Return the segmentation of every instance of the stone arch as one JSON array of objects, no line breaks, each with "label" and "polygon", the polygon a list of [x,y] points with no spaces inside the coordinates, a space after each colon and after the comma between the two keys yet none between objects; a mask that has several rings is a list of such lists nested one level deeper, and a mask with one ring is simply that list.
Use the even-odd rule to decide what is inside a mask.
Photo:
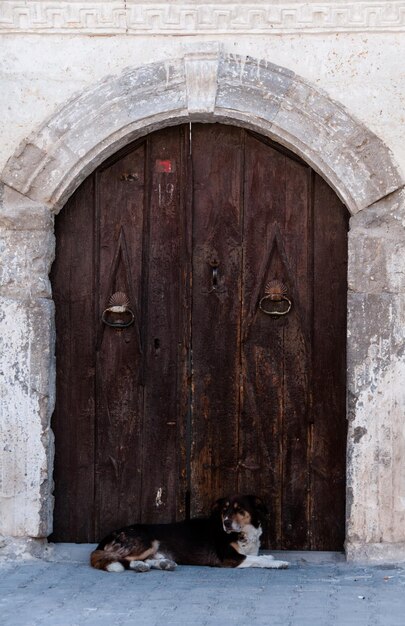
[{"label": "stone arch", "polygon": [[108,156],[130,141],[161,127],[189,121],[234,123],[253,129],[276,140],[298,154],[327,180],[352,213],[370,205],[403,185],[389,150],[380,139],[355,119],[340,105],[288,69],[251,58],[224,55],[213,51],[187,54],[181,58],[127,70],[118,77],[108,78],[74,98],[54,115],[31,137],[23,143],[7,163],[2,175],[2,181],[25,196],[58,210],[86,175]]},{"label": "stone arch", "polygon": [[[6,324],[2,352],[7,385],[3,400],[7,439],[4,449],[17,449],[20,461],[3,459],[3,475],[10,476],[1,533],[16,537],[46,537],[52,530],[52,464],[53,442],[49,423],[53,411],[55,386],[53,306],[48,276],[53,257],[53,213],[58,211],[85,177],[106,158],[127,143],[160,127],[191,121],[228,123],[247,127],[273,139],[299,155],[325,178],[353,214],[349,243],[349,274],[348,417],[350,421],[348,447],[348,501],[347,554],[354,558],[398,559],[398,549],[405,560],[405,516],[400,487],[405,470],[405,437],[402,432],[403,378],[401,295],[405,290],[405,271],[399,260],[405,248],[405,232],[396,216],[404,213],[403,180],[386,145],[335,101],[291,71],[265,61],[223,54],[217,49],[202,50],[175,59],[127,70],[117,77],[109,77],[75,97],[52,116],[11,156],[0,177],[0,227],[4,229],[6,269],[1,287],[2,313],[0,324]],[[380,390],[375,402],[368,392],[371,388]],[[371,489],[364,488],[364,478],[373,483]],[[390,502],[390,512],[383,504]]]}]

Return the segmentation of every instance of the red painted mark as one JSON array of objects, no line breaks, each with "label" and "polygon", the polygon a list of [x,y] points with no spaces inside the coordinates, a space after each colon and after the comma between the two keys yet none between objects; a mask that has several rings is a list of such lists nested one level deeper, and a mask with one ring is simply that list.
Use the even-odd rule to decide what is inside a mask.
[{"label": "red painted mark", "polygon": [[160,159],[156,160],[156,170],[157,172],[166,173],[170,173],[174,171],[173,164],[171,160],[158,160]]}]

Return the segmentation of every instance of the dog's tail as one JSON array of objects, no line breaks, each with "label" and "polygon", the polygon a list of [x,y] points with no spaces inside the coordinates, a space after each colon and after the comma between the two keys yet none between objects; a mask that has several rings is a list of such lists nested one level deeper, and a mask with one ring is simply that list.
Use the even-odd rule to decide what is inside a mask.
[{"label": "dog's tail", "polygon": [[129,569],[129,564],[128,560],[118,558],[109,552],[101,549],[95,549],[91,554],[90,558],[90,562],[91,566],[97,569],[107,571],[121,571],[124,569]]}]

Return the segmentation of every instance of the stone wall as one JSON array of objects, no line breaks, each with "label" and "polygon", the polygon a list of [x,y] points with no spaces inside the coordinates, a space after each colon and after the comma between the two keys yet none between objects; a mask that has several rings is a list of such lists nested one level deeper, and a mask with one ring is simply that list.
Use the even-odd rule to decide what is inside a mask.
[{"label": "stone wall", "polygon": [[1,369],[0,532],[7,536],[43,538],[52,530],[52,475],[53,441],[49,425],[54,403],[54,314],[48,275],[54,252],[53,216],[89,172],[126,142],[156,128],[189,120],[229,122],[252,128],[282,143],[304,158],[327,180],[352,211],[349,247],[348,350],[348,480],[347,555],[354,559],[405,560],[405,501],[404,358],[405,208],[403,173],[405,169],[405,76],[399,72],[398,60],[405,54],[405,2],[307,2],[199,3],[194,1],[162,3],[109,0],[95,2],[5,1],[0,4],[0,60],[2,141],[0,145],[1,196],[0,201],[0,313]]}]

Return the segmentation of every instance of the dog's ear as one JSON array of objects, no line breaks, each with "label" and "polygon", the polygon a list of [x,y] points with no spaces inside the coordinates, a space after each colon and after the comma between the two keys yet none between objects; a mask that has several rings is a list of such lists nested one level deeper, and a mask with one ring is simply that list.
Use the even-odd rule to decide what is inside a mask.
[{"label": "dog's ear", "polygon": [[259,513],[263,515],[267,515],[269,511],[267,507],[261,498],[257,496],[251,495],[249,496],[248,496],[255,510]]},{"label": "dog's ear", "polygon": [[216,500],[213,504],[211,508],[211,513],[214,514],[219,513],[223,508],[226,501],[226,498],[223,498]]}]

